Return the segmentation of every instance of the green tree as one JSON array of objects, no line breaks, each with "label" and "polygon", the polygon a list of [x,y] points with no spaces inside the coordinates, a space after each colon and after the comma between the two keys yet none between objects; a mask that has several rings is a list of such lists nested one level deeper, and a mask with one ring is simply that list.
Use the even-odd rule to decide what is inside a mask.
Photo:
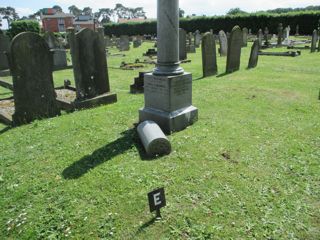
[{"label": "green tree", "polygon": [[7,7],[0,7],[0,14],[2,17],[2,19],[7,19],[5,20],[7,21],[9,28],[11,24],[14,20],[15,21],[19,19],[19,17],[14,8],[9,6]]},{"label": "green tree", "polygon": [[179,17],[182,18],[184,17],[185,13],[185,11],[183,9],[179,8]]},{"label": "green tree", "polygon": [[88,7],[85,7],[82,11],[82,15],[85,15],[92,16],[93,14],[92,8]]},{"label": "green tree", "polygon": [[62,8],[58,5],[54,5],[52,8],[54,9],[58,12],[63,12]]},{"label": "green tree", "polygon": [[244,11],[239,8],[234,8],[230,9],[227,13],[227,15],[241,15],[246,14],[248,13]]},{"label": "green tree", "polygon": [[69,13],[74,15],[77,16],[81,15],[82,12],[81,9],[80,9],[74,5],[73,5],[69,7],[68,6]]}]

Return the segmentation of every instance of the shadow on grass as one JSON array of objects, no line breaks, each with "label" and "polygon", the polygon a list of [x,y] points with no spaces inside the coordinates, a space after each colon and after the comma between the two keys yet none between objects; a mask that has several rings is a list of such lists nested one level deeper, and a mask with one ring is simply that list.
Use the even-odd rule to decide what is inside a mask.
[{"label": "shadow on grass", "polygon": [[0,131],[0,135],[6,132],[12,128],[13,127],[8,126],[6,127],[1,130]]},{"label": "shadow on grass", "polygon": [[231,74],[233,73],[228,73],[227,72],[217,75],[217,78],[220,78]]},{"label": "shadow on grass", "polygon": [[12,94],[12,92],[3,92],[5,93],[0,93],[0,96]]},{"label": "shadow on grass", "polygon": [[149,221],[145,223],[141,226],[139,228],[136,233],[136,235],[142,233],[145,229],[149,227],[155,223],[157,219],[156,217],[153,218],[149,220]]},{"label": "shadow on grass", "polygon": [[101,148],[96,150],[90,155],[86,156],[75,162],[70,166],[65,169],[62,174],[65,179],[78,179],[92,169],[108,161],[134,147],[138,150],[141,160],[153,160],[157,158],[151,158],[147,156],[141,143],[139,137],[137,133],[136,128],[133,128],[121,133],[122,137],[108,144]]},{"label": "shadow on grass", "polygon": [[203,77],[199,77],[195,79],[192,80],[195,81],[200,80],[206,78],[202,76]]}]

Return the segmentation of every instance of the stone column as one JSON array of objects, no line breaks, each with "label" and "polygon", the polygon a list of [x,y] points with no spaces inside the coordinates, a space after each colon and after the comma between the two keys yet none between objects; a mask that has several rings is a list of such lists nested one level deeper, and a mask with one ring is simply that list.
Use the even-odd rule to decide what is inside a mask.
[{"label": "stone column", "polygon": [[139,110],[139,121],[142,122],[149,120],[156,122],[164,132],[169,134],[173,132],[179,131],[184,129],[198,120],[198,109],[192,106],[192,74],[185,72],[179,65],[179,0],[158,0],[158,21],[157,25],[158,45],[158,61],[157,66],[153,73],[145,74],[144,81],[144,93],[145,107]]},{"label": "stone column", "polygon": [[179,61],[179,0],[158,0],[157,3],[157,66],[154,71],[154,75],[167,76],[178,75],[183,74],[184,70],[179,66],[180,62]]}]

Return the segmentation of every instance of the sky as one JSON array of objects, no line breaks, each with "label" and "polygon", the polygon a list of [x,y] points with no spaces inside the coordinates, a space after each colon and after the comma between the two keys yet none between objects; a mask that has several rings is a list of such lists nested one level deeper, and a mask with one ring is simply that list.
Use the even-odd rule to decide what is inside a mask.
[{"label": "sky", "polygon": [[[245,11],[250,12],[279,8],[285,8],[290,7],[294,8],[299,7],[305,7],[311,5],[320,5],[320,0],[237,0],[239,1],[231,0],[180,0],[180,7],[185,11],[186,15],[196,14],[197,15],[205,15],[209,16],[214,15],[224,15],[229,9],[238,7]],[[114,8],[116,3],[120,3],[127,7],[143,7],[147,14],[148,18],[156,18],[156,0],[53,0],[55,1],[47,0],[0,0],[0,7],[10,6],[15,8],[20,17],[29,15],[40,9],[51,7],[54,5],[58,5],[62,7],[65,12],[68,12],[68,7],[75,4],[78,8],[91,7],[94,11],[98,11],[99,8]]]}]

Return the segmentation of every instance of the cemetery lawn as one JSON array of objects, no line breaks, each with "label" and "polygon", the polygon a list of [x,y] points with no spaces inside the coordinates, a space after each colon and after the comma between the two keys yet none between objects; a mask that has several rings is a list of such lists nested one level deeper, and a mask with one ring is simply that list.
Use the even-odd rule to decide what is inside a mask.
[{"label": "cemetery lawn", "polygon": [[[309,50],[303,50],[300,58],[260,56],[257,69],[246,70],[251,46],[243,49],[241,70],[229,75],[224,75],[226,58],[218,58],[219,77],[202,78],[201,50],[197,48],[197,54],[187,54],[193,62],[181,65],[188,71],[193,73],[193,103],[199,110],[199,121],[182,132],[175,133],[168,137],[172,144],[173,151],[171,155],[151,160],[145,156],[134,127],[138,117],[138,110],[144,103],[142,94],[135,95],[129,94],[129,86],[141,70],[125,71],[118,69],[121,61],[134,62],[136,58],[142,59],[142,53],[152,47],[153,43],[144,43],[140,48],[125,52],[126,57],[108,57],[111,88],[118,96],[118,103],[76,112],[14,128],[0,127],[0,239],[163,239],[320,239],[320,103],[318,99],[320,86],[320,53],[309,54]],[[163,220],[156,222],[148,208],[147,193],[153,189],[164,186],[168,205],[162,211]],[[64,79],[74,80],[72,70],[54,72],[55,86],[61,86]],[[0,87],[0,99],[12,94],[7,90]],[[143,70],[150,70],[154,67],[150,65]]]}]

